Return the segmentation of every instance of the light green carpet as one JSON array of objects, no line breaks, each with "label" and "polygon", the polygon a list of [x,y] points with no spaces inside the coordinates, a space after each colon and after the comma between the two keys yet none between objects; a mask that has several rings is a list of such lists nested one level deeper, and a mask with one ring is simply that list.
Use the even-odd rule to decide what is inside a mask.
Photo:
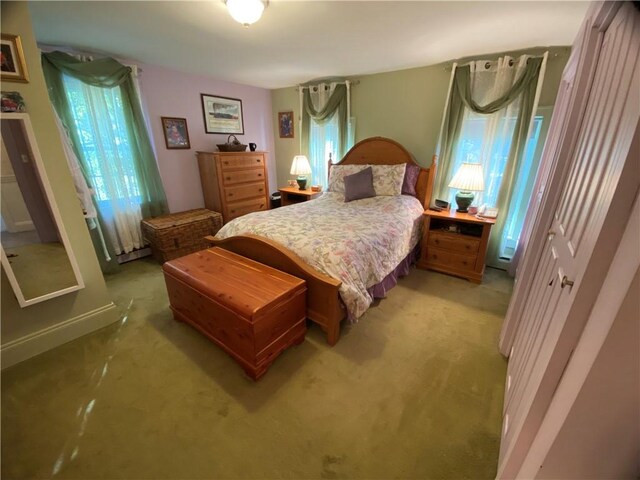
[{"label": "light green carpet", "polygon": [[304,343],[285,352],[257,384],[248,379],[236,363],[190,327],[172,321],[159,265],[146,259],[123,266],[122,272],[108,277],[108,285],[126,320],[3,371],[2,380],[2,478],[157,478],[326,478],[400,478],[431,479],[494,478],[496,471],[506,361],[497,353],[497,338],[512,286],[504,272],[489,270],[484,284],[477,285],[452,277],[415,269],[356,325],[343,328],[343,336],[335,347],[328,347],[318,327],[311,326]]}]

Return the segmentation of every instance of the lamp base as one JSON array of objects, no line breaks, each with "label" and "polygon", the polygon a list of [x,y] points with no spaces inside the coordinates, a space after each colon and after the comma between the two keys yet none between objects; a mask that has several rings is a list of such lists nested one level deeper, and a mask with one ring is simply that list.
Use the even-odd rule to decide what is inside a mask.
[{"label": "lamp base", "polygon": [[307,181],[307,177],[305,176],[298,176],[296,180],[298,184],[300,190],[304,190],[306,189]]},{"label": "lamp base", "polygon": [[455,199],[458,207],[456,211],[462,213],[467,213],[469,207],[473,201],[474,197],[474,193],[467,191],[459,191],[456,195]]}]

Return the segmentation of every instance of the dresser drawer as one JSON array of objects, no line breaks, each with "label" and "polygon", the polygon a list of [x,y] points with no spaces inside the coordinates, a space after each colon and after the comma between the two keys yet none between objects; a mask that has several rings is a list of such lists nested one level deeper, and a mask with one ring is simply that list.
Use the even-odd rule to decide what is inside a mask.
[{"label": "dresser drawer", "polygon": [[429,232],[428,246],[460,253],[474,255],[479,251],[480,240],[469,236],[452,233],[442,232],[434,230]]},{"label": "dresser drawer", "polygon": [[255,169],[251,169],[230,171],[226,171],[222,173],[223,178],[223,182],[225,186],[240,183],[263,181],[265,180],[265,174],[263,168],[257,168]]},{"label": "dresser drawer", "polygon": [[227,202],[233,202],[250,198],[259,197],[264,197],[266,194],[264,181],[245,185],[240,185],[225,187],[224,191],[224,195]]},{"label": "dresser drawer", "polygon": [[477,255],[466,255],[455,253],[445,250],[429,247],[427,250],[427,263],[431,265],[439,265],[444,267],[448,267],[460,270],[474,270],[477,258]]},{"label": "dresser drawer", "polygon": [[257,166],[264,167],[264,157],[260,154],[246,154],[242,155],[226,155],[220,158],[220,164],[223,171],[231,170],[240,168],[257,167]]},{"label": "dresser drawer", "polygon": [[253,212],[258,211],[267,210],[268,207],[266,198],[259,198],[257,199],[247,200],[236,202],[231,202],[227,204],[227,214],[224,216],[227,222],[234,218]]}]

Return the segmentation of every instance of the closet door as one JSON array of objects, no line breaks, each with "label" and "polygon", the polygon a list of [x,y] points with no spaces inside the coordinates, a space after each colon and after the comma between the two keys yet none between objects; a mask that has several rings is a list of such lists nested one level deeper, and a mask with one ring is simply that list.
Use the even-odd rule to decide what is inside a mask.
[{"label": "closet door", "polygon": [[[525,301],[522,315],[517,329],[509,362],[498,478],[514,478],[538,429],[581,333],[601,286],[629,215],[630,210],[640,185],[640,173],[636,156],[630,149],[640,118],[640,14],[631,3],[602,4],[584,38],[594,37],[599,41],[588,43],[586,55],[597,58],[583,116],[573,143],[568,135],[569,145],[561,145],[559,151],[567,154],[568,171],[548,229],[548,236],[532,276],[531,287]],[[579,67],[579,75],[589,62],[583,62]]]}]

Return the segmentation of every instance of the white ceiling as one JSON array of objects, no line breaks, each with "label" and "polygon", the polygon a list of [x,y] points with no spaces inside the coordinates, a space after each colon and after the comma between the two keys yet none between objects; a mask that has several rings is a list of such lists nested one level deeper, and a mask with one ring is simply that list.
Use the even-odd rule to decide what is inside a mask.
[{"label": "white ceiling", "polygon": [[283,87],[326,76],[351,76],[430,65],[458,58],[538,46],[571,45],[588,7],[588,2],[499,2],[355,1],[291,1],[271,0],[261,20],[246,29],[228,15],[223,0],[204,1],[120,2],[67,1],[30,2],[30,6],[36,37],[42,43],[108,53],[114,56],[210,76],[229,81],[267,88]]}]

